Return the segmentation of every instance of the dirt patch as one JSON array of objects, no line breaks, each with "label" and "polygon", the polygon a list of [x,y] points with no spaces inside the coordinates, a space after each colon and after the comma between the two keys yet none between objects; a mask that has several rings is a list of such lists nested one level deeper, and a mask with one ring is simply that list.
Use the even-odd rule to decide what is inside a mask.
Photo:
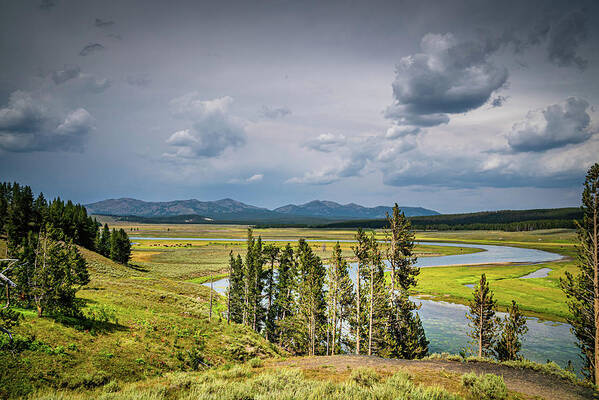
[{"label": "dirt patch", "polygon": [[274,367],[281,366],[296,367],[308,370],[326,367],[327,370],[342,374],[354,368],[361,367],[367,367],[390,372],[401,369],[413,372],[415,376],[433,371],[440,372],[447,372],[459,374],[474,372],[478,374],[491,373],[502,376],[509,390],[520,393],[527,396],[538,397],[548,400],[577,400],[593,398],[593,389],[574,384],[564,379],[548,374],[528,369],[521,369],[483,362],[464,362],[441,360],[410,360],[386,359],[373,356],[339,355],[341,356],[300,357],[274,363]]}]

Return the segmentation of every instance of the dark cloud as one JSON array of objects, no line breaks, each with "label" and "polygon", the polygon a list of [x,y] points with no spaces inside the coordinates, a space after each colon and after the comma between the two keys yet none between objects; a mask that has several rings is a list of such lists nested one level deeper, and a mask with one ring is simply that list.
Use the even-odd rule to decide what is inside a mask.
[{"label": "dark cloud", "polygon": [[143,74],[138,74],[140,75],[131,75],[126,78],[127,83],[133,86],[142,87],[146,87],[150,85],[151,81],[147,75]]},{"label": "dark cloud", "polygon": [[87,45],[80,51],[79,55],[81,56],[85,56],[105,49],[106,48],[102,45],[98,43],[91,43]]},{"label": "dark cloud", "polygon": [[499,95],[493,98],[490,103],[493,108],[502,107],[505,103],[507,101],[508,97]]},{"label": "dark cloud", "polygon": [[64,84],[67,82],[82,91],[96,93],[100,93],[111,87],[111,81],[106,78],[100,78],[92,74],[81,72],[80,66],[75,65],[70,66],[65,66],[63,69],[52,72],[51,77],[55,84],[58,85]]},{"label": "dark cloud", "polygon": [[93,129],[93,118],[85,109],[81,108],[74,110],[62,118],[50,111],[48,106],[33,98],[28,92],[18,91],[12,93],[7,106],[0,109],[0,149],[10,152],[57,151],[82,151],[89,132]]},{"label": "dark cloud", "polygon": [[63,83],[69,80],[79,77],[81,71],[80,67],[76,65],[66,66],[65,65],[64,69],[55,71],[52,74],[52,80],[58,85]]},{"label": "dark cloud", "polygon": [[291,110],[290,109],[286,107],[272,108],[265,106],[263,106],[261,111],[261,115],[266,118],[271,119],[279,119],[291,114]]},{"label": "dark cloud", "polygon": [[96,18],[94,24],[96,27],[103,28],[111,26],[115,24],[115,22],[111,20],[103,20],[99,18]]},{"label": "dark cloud", "polygon": [[122,36],[119,34],[110,33],[105,36],[118,40],[122,40]]},{"label": "dark cloud", "polygon": [[523,187],[552,188],[569,187],[580,184],[581,171],[567,171],[550,174],[535,174],[524,171],[519,172],[511,171],[500,171],[496,170],[482,171],[471,168],[455,168],[455,162],[453,168],[445,168],[441,169],[433,163],[426,162],[403,170],[387,170],[383,175],[383,181],[386,185],[399,187],[410,186],[421,186],[469,189],[484,187],[504,188]]},{"label": "dark cloud", "polygon": [[527,114],[526,119],[515,124],[508,136],[508,144],[513,151],[520,152],[537,152],[572,144],[582,143],[590,138],[593,133],[590,127],[591,118],[588,113],[589,105],[587,101],[576,97],[570,97],[562,103],[548,106],[544,109],[531,111]]},{"label": "dark cloud", "polygon": [[229,108],[233,100],[230,96],[209,100],[200,100],[198,93],[191,93],[171,101],[171,107],[173,115],[193,121],[192,128],[175,132],[167,139],[166,143],[175,148],[174,152],[165,154],[165,158],[178,160],[208,158],[218,157],[223,154],[225,150],[242,146],[246,141],[246,134],[240,123],[229,114]]},{"label": "dark cloud", "polygon": [[575,11],[566,15],[553,26],[549,32],[548,45],[548,57],[550,61],[558,66],[563,67],[574,65],[581,69],[585,69],[588,63],[588,61],[577,54],[578,47],[587,39],[587,19],[585,15],[582,11]]},{"label": "dark cloud", "polygon": [[396,70],[396,77],[393,86],[394,103],[385,112],[386,117],[394,120],[397,126],[420,127],[431,127],[449,122],[449,114],[463,113],[477,108],[486,103],[492,94],[506,83],[508,76],[508,69],[496,66],[488,59],[500,48],[501,42],[497,40],[477,41],[459,41],[451,33],[443,35],[437,34],[426,34],[421,41],[422,52],[402,58]]}]

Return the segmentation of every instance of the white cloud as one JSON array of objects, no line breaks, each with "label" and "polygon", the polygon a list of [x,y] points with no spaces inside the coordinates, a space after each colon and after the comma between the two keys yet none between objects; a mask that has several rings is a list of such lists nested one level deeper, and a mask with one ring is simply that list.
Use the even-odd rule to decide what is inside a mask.
[{"label": "white cloud", "polygon": [[240,147],[246,143],[245,131],[240,122],[229,113],[229,108],[234,99],[227,96],[210,100],[200,100],[198,93],[194,92],[175,99],[170,102],[172,111],[175,116],[189,120],[191,127],[174,133],[165,141],[174,151],[165,153],[166,159],[196,159],[217,157],[223,154],[227,149]]},{"label": "white cloud", "polygon": [[554,104],[543,109],[530,111],[524,120],[515,123],[507,136],[509,146],[514,151],[520,152],[535,151],[543,151],[571,144],[581,143],[589,139],[594,132],[590,128],[591,119],[588,110],[590,106],[586,100],[575,97],[571,97],[559,104]]},{"label": "white cloud", "polygon": [[325,133],[327,134],[322,134],[315,138],[308,141],[304,144],[305,147],[317,151],[329,153],[340,147],[344,146],[347,142],[347,138],[341,134],[337,135],[330,133]]}]

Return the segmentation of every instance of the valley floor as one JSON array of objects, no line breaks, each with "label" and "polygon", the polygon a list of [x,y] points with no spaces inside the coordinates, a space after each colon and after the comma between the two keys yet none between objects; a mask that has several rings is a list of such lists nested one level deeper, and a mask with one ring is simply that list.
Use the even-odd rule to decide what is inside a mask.
[{"label": "valley floor", "polygon": [[[88,262],[92,281],[77,294],[85,303],[83,320],[44,317],[38,319],[32,310],[22,310],[26,319],[16,330],[19,351],[6,350],[6,340],[2,339],[0,355],[0,398],[15,398],[34,393],[36,398],[51,390],[50,399],[103,397],[108,398],[138,398],[137,394],[155,384],[162,387],[152,399],[173,398],[164,385],[193,384],[203,374],[192,370],[211,366],[238,365],[254,358],[271,360],[247,376],[253,384],[259,371],[277,371],[283,364],[292,369],[294,364],[310,379],[330,374],[332,381],[342,381],[349,375],[346,371],[360,365],[371,365],[376,369],[408,369],[414,382],[426,385],[444,381],[448,375],[451,391],[464,397],[464,389],[459,385],[460,375],[476,364],[441,361],[416,363],[360,357],[347,357],[281,360],[285,353],[245,327],[226,324],[221,315],[226,308],[222,300],[216,304],[212,320],[208,322],[208,302],[210,289],[199,283],[226,274],[229,251],[245,253],[241,243],[166,241],[158,241],[135,244],[131,266],[123,266],[87,250],[81,250]],[[563,295],[558,286],[559,277],[567,270],[574,271],[574,261],[568,260],[547,264],[552,270],[548,277],[523,281],[517,278],[543,266],[503,265],[468,267],[423,268],[419,280],[418,292],[439,299],[465,303],[472,293],[462,284],[474,282],[481,272],[487,273],[500,304],[505,305],[514,296],[526,312],[560,320],[567,316]],[[488,232],[468,232],[418,233],[417,240],[501,244],[537,248],[573,257],[574,232],[555,230],[523,233]],[[530,399],[537,395],[550,399],[580,398],[587,392],[566,382],[552,393],[550,378],[532,374],[518,380],[519,372],[488,364],[489,372],[503,374],[510,389],[525,394],[523,399]],[[198,234],[220,236],[230,228],[229,237],[244,237],[246,227],[195,227],[202,232],[192,231],[190,226],[147,227],[137,225],[128,227],[131,237],[145,230],[159,236],[180,237],[183,229],[188,237]],[[351,239],[354,231],[282,230],[256,230],[255,235],[290,238],[306,237],[318,239]],[[329,257],[332,243],[312,243],[319,255]],[[421,257],[449,251],[431,246],[420,246]],[[344,257],[352,257],[351,243],[343,243]],[[544,392],[533,384],[535,380],[547,387]],[[111,388],[120,387],[122,396],[111,393]],[[328,364],[339,364],[331,374]],[[456,248],[450,251],[469,251],[464,248]],[[129,397],[124,396],[130,388],[133,394]],[[0,252],[5,244],[0,239]]]}]

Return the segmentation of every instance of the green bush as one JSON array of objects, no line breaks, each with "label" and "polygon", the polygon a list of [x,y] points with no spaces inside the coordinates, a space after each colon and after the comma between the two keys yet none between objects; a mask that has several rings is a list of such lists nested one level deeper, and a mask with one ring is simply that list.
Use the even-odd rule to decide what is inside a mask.
[{"label": "green bush", "polygon": [[248,362],[248,366],[252,368],[259,368],[263,366],[263,361],[259,358],[256,357],[251,359]]},{"label": "green bush", "polygon": [[113,380],[112,380],[106,384],[103,388],[103,391],[106,393],[114,393],[119,391],[120,389],[120,387],[117,381]]},{"label": "green bush", "polygon": [[470,392],[475,399],[486,400],[502,400],[506,399],[508,395],[507,388],[502,377],[492,374],[477,375],[473,373],[469,373],[462,376],[462,383]]}]

